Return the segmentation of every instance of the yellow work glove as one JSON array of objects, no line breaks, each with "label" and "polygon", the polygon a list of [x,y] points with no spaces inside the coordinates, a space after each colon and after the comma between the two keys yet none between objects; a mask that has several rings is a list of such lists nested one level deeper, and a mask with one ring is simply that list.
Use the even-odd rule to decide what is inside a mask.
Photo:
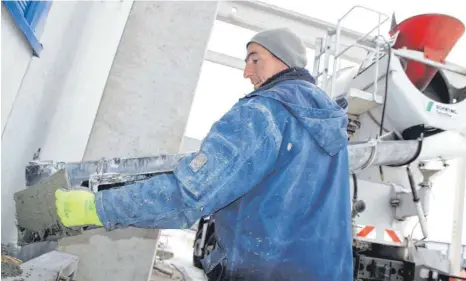
[{"label": "yellow work glove", "polygon": [[97,214],[95,206],[95,195],[93,192],[86,190],[65,190],[59,189],[55,192],[56,202],[56,207],[58,215],[63,225],[67,227],[90,226],[103,226]]}]

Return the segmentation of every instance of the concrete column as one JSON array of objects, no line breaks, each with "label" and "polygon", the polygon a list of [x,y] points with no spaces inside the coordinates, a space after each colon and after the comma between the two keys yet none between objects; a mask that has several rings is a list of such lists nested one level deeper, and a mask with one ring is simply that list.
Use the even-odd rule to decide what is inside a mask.
[{"label": "concrete column", "polygon": [[[98,159],[102,157],[146,156],[161,153],[177,153],[181,143],[210,35],[216,16],[217,2],[209,1],[194,2],[190,1],[146,2],[134,2],[113,64],[84,155],[84,160]],[[70,237],[60,241],[60,249],[76,254],[80,257],[77,281],[99,281],[103,280],[122,281],[144,281],[150,278],[154,261],[158,231],[131,228],[109,232],[99,229],[77,237]]]}]

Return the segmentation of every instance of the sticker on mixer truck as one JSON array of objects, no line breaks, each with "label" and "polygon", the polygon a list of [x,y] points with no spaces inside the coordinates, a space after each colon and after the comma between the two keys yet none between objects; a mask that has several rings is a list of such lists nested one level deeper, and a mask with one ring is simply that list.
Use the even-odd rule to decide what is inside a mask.
[{"label": "sticker on mixer truck", "polygon": [[379,228],[380,231],[383,231],[383,241],[381,236],[379,241],[377,238],[377,226],[367,225],[355,225],[355,238],[359,239],[368,240],[376,240],[375,242],[380,243],[389,242],[387,243],[391,245],[396,244],[401,244],[404,239],[401,233],[395,229],[385,228]]},{"label": "sticker on mixer truck", "polygon": [[426,107],[426,111],[429,112],[434,112],[440,115],[451,118],[451,117],[455,117],[457,114],[456,110],[444,105],[439,104],[432,102],[434,101],[429,101]]},{"label": "sticker on mixer truck", "polygon": [[357,225],[356,228],[356,237],[361,238],[371,239],[375,239],[376,237],[376,233],[375,226],[365,225]]}]

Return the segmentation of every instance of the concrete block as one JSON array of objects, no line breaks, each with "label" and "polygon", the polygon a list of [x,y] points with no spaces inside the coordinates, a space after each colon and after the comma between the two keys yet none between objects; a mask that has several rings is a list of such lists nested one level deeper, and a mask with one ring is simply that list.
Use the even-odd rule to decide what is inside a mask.
[{"label": "concrete block", "polygon": [[14,274],[14,276],[2,277],[1,281],[45,281],[68,280],[76,280],[74,278],[78,265],[79,260],[77,256],[57,251],[52,251],[21,264],[19,267],[21,272],[19,275]]}]

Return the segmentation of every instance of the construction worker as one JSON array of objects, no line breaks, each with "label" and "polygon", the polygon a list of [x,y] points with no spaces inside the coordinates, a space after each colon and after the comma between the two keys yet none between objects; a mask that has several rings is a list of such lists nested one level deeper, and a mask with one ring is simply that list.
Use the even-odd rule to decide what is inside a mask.
[{"label": "construction worker", "polygon": [[347,121],[346,112],[315,84],[315,80],[305,68],[307,64],[306,50],[302,40],[287,28],[278,28],[259,32],[248,43],[244,77],[251,81],[255,90],[242,98],[211,127],[198,152],[181,160],[173,173],[162,174],[140,183],[94,193],[82,190],[67,191],[59,189],[56,194],[57,212],[65,226],[97,225],[109,230],[130,227],[164,229],[179,229],[188,228],[203,216],[214,214],[217,244],[213,252],[201,261],[209,280],[236,281],[276,280],[311,281],[352,281],[352,234],[351,230],[349,172],[346,129]]}]

